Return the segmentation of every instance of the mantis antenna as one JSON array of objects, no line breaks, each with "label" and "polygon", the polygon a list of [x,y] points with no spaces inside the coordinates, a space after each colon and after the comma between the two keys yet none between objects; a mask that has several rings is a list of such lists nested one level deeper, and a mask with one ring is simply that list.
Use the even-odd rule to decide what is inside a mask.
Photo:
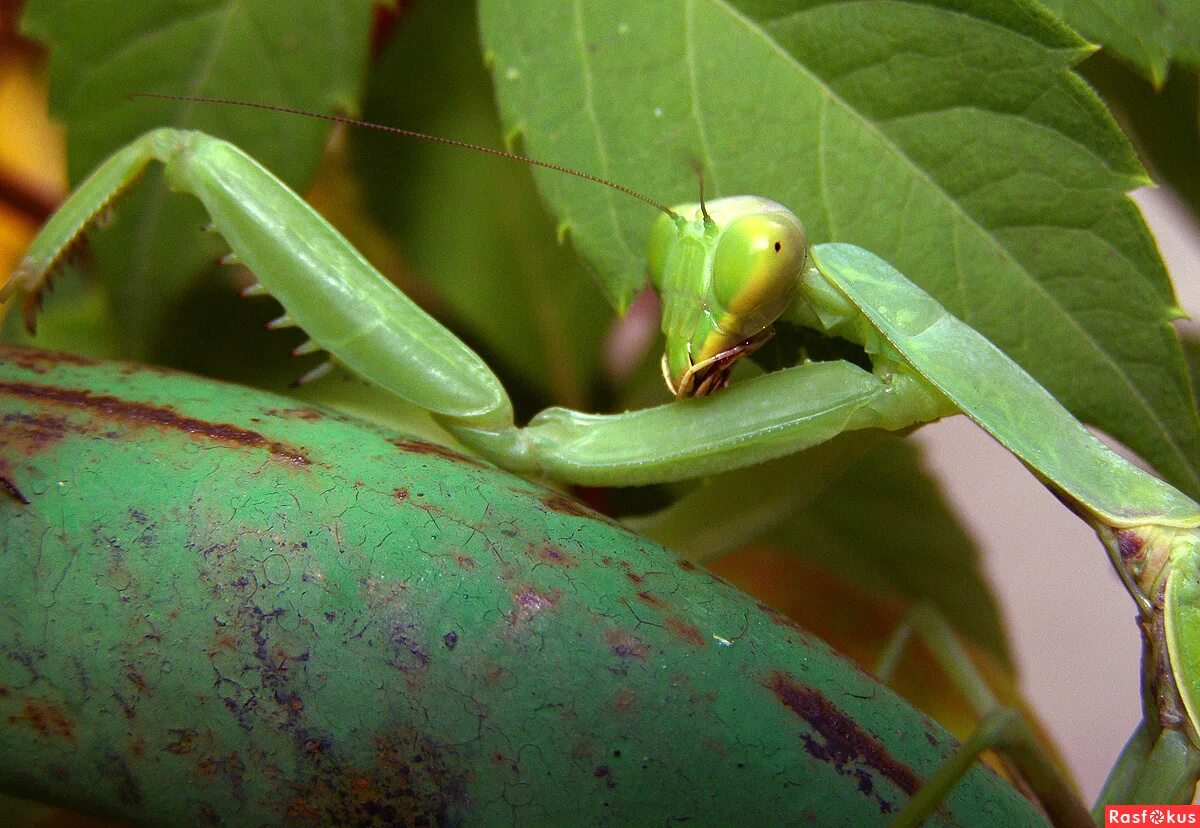
[{"label": "mantis antenna", "polygon": [[707,205],[705,195],[705,183],[703,166],[698,160],[694,160],[693,167],[698,179],[699,191],[699,203],[702,216],[706,224],[712,222],[713,220],[707,209]]},{"label": "mantis antenna", "polygon": [[374,129],[394,134],[457,147],[553,170],[606,186],[641,201],[674,218],[678,218],[677,214],[667,206],[624,185],[578,170],[490,147],[353,118],[305,110],[279,105],[223,98],[138,92],[127,95],[129,99],[146,98],[237,106],[304,116],[333,122]]}]

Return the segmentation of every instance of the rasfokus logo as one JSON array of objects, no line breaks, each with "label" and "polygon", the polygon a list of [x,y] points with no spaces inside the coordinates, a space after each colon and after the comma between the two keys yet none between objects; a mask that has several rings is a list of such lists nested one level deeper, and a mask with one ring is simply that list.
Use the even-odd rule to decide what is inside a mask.
[{"label": "rasfokus logo", "polygon": [[1200,805],[1107,805],[1105,809],[1105,826],[1160,826],[1183,825],[1200,825]]}]

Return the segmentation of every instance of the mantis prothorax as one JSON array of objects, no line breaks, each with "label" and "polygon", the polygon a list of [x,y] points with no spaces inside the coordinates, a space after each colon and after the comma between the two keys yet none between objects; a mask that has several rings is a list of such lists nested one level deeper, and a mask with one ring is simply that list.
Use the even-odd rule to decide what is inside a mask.
[{"label": "mantis prothorax", "polygon": [[[233,145],[200,133],[164,128],[150,131],[113,155],[85,180],[44,228],[2,292],[23,292],[29,308],[77,236],[152,161],[163,163],[170,186],[198,197],[232,249],[232,259],[245,264],[286,311],[277,324],[300,326],[312,340],[303,350],[321,349],[377,386],[427,410],[457,439],[497,465],[519,473],[593,485],[628,485],[679,480],[755,464],[819,444],[844,431],[871,428],[894,430],[964,412],[1022,460],[1038,478],[1096,530],[1140,610],[1145,643],[1146,725],[1103,797],[1108,801],[1190,799],[1200,761],[1200,506],[1172,487],[1135,467],[1104,446],[1016,363],[880,258],[851,244],[822,244],[809,248],[801,221],[786,207],[751,195],[667,208],[639,195],[662,211],[651,236],[647,272],[663,303],[664,375],[677,400],[654,408],[606,416],[549,408],[519,429],[504,389],[482,359],[386,280],[332,227],[262,166]],[[763,341],[779,317],[859,344],[872,360],[869,371],[843,361],[809,362],[725,387],[733,364]],[[1180,773],[1164,772],[1162,754],[1172,751],[1188,759],[1165,763]]]}]

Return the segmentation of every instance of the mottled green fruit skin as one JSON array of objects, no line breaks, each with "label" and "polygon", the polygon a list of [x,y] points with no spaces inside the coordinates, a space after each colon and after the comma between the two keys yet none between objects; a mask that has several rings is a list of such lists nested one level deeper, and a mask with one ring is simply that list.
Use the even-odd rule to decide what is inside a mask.
[{"label": "mottled green fruit skin", "polygon": [[[689,818],[692,824],[882,824],[955,745],[949,736],[829,648],[726,583],[560,495],[442,448],[278,396],[174,373],[9,347],[0,355],[0,783],[11,792],[155,824],[649,824]],[[989,771],[976,767],[934,823],[990,826],[1043,824],[1031,806]]]}]

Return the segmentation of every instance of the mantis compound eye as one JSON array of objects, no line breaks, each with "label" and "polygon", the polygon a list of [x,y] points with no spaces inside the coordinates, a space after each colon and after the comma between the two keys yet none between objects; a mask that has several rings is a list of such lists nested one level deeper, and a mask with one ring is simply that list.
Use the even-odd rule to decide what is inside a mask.
[{"label": "mantis compound eye", "polygon": [[735,218],[723,230],[714,253],[712,274],[713,294],[726,315],[725,328],[731,321],[735,330],[727,331],[736,337],[747,338],[767,327],[784,311],[796,295],[807,258],[807,236],[799,219],[780,205],[776,210]]}]

